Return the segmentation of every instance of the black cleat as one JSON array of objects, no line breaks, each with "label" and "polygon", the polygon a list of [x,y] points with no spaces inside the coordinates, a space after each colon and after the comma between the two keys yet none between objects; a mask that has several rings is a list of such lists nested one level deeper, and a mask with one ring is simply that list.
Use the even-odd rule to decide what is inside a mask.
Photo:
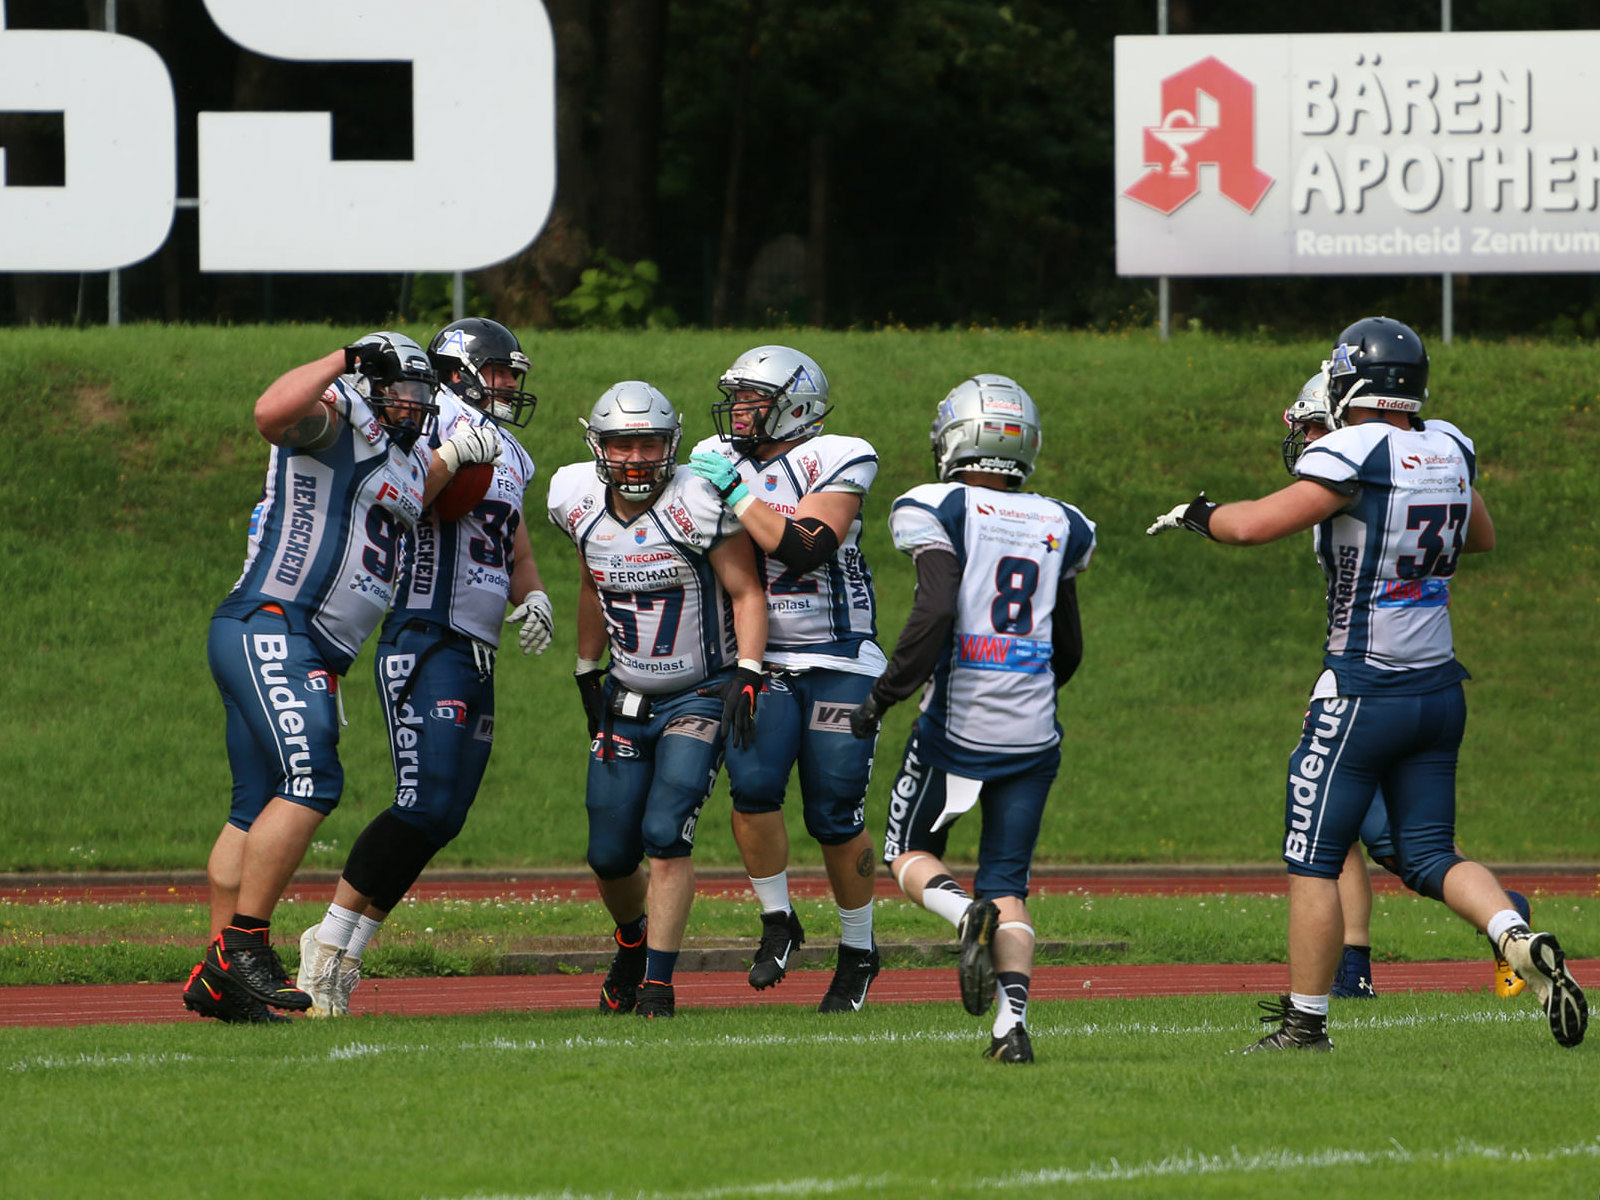
[{"label": "black cleat", "polygon": [[206,977],[203,962],[195,966],[182,993],[185,1008],[205,1018],[215,1019],[224,1023],[257,1024],[291,1023],[291,1018],[275,1013],[263,1003],[224,982],[218,985]]},{"label": "black cleat", "polygon": [[639,986],[637,994],[637,1001],[634,1011],[638,1016],[649,1019],[670,1018],[675,1017],[675,995],[673,985],[646,981]]},{"label": "black cleat", "polygon": [[994,1002],[997,978],[993,957],[993,939],[998,926],[998,909],[993,901],[977,898],[969,905],[958,926],[960,942],[960,960],[958,972],[962,1001],[966,1011],[973,1015],[983,1015]]},{"label": "black cleat", "polygon": [[1029,1036],[1023,1025],[1017,1024],[1003,1037],[991,1036],[990,1043],[984,1051],[984,1057],[992,1061],[1003,1063],[1033,1063],[1034,1056]]},{"label": "black cleat", "polygon": [[774,912],[762,914],[763,930],[760,942],[749,972],[749,984],[756,989],[764,989],[782,981],[787,973],[792,952],[806,940],[797,914],[792,911],[788,913]]},{"label": "black cleat", "polygon": [[625,945],[614,932],[617,949],[602,986],[598,1007],[601,1012],[623,1014],[633,1011],[637,1000],[638,989],[646,968],[647,950],[645,934],[642,930],[636,945]]},{"label": "black cleat", "polygon": [[881,970],[881,956],[875,944],[869,951],[840,944],[838,951],[838,962],[833,978],[818,1007],[819,1013],[839,1013],[860,1011],[864,1005],[869,987]]},{"label": "black cleat", "polygon": [[1565,955],[1554,936],[1548,933],[1530,934],[1526,929],[1515,929],[1502,936],[1499,948],[1500,955],[1533,990],[1545,1011],[1552,1034],[1561,1046],[1569,1048],[1579,1045],[1585,1036],[1588,1017],[1587,1004],[1583,991],[1565,967]]},{"label": "black cleat", "polygon": [[1274,1001],[1261,1001],[1257,1004],[1267,1014],[1260,1018],[1263,1024],[1279,1023],[1278,1029],[1239,1051],[1244,1054],[1261,1050],[1304,1050],[1325,1052],[1333,1050],[1333,1045],[1326,1032],[1326,1018],[1320,1015],[1307,1013],[1294,1009],[1287,994]]},{"label": "black cleat", "polygon": [[268,943],[265,934],[230,927],[211,942],[202,961],[202,972],[215,988],[227,984],[263,1003],[294,1011],[305,1011],[311,1007],[313,998],[290,981],[275,951]]}]

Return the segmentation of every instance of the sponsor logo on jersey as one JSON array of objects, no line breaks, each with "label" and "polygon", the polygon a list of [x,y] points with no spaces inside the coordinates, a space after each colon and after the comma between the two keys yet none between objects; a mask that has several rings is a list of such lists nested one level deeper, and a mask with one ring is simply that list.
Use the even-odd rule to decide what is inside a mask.
[{"label": "sponsor logo on jersey", "polygon": [[814,484],[820,475],[820,463],[813,455],[803,455],[800,460],[808,485]]},{"label": "sponsor logo on jersey", "polygon": [[676,501],[667,506],[666,513],[675,526],[685,535],[692,544],[698,545],[700,540],[700,534],[685,508]]},{"label": "sponsor logo on jersey", "polygon": [[437,564],[437,527],[431,520],[415,526],[415,546],[409,590],[412,597],[429,597],[433,594]]},{"label": "sponsor logo on jersey", "polygon": [[648,530],[642,525],[634,529],[633,536],[635,542],[640,544],[644,543],[648,535]]},{"label": "sponsor logo on jersey", "polygon": [[957,645],[957,659],[960,666],[977,670],[1030,674],[1041,674],[1049,665],[1052,649],[1051,643],[1038,640],[1018,638],[1002,635],[968,634],[959,634]]},{"label": "sponsor logo on jersey", "polygon": [[813,704],[809,727],[812,731],[839,733],[850,733],[849,715],[854,706],[847,704],[830,703],[818,701]]},{"label": "sponsor logo on jersey", "polygon": [[924,789],[927,769],[917,756],[918,742],[913,736],[892,789],[884,837],[884,857],[890,860],[905,852],[906,826],[912,803]]},{"label": "sponsor logo on jersey", "polygon": [[1374,603],[1377,608],[1442,607],[1449,605],[1449,582],[1446,578],[1430,578],[1415,580],[1386,580],[1382,582],[1380,593]]},{"label": "sponsor logo on jersey", "polygon": [[674,560],[674,555],[671,551],[663,550],[636,554],[631,554],[620,556],[613,556],[613,565],[619,567],[625,563],[635,565]]},{"label": "sponsor logo on jersey", "polygon": [[1359,547],[1352,545],[1342,545],[1338,549],[1329,624],[1331,629],[1347,629],[1350,620],[1360,555]]},{"label": "sponsor logo on jersey", "polygon": [[720,720],[694,714],[688,714],[673,718],[663,728],[661,737],[672,735],[689,737],[710,744],[715,742],[720,728]]},{"label": "sponsor logo on jersey", "polygon": [[608,735],[603,733],[594,738],[591,744],[591,754],[595,757],[603,757],[608,739],[610,757],[620,760],[636,760],[640,758],[640,752],[631,739],[613,732]]},{"label": "sponsor logo on jersey", "polygon": [[994,506],[979,502],[975,507],[978,514],[986,516],[992,516],[995,512]]},{"label": "sponsor logo on jersey", "polygon": [[492,742],[494,729],[494,716],[487,714],[479,716],[477,725],[473,735],[474,740]]},{"label": "sponsor logo on jersey", "polygon": [[374,418],[367,422],[362,431],[362,435],[369,445],[377,445],[386,435],[378,420]]},{"label": "sponsor logo on jersey", "polygon": [[1054,552],[1060,549],[1060,539],[1053,533],[1047,533],[1041,543],[1047,553]]},{"label": "sponsor logo on jersey", "polygon": [[416,655],[407,653],[381,656],[379,665],[384,687],[390,706],[391,742],[396,781],[395,806],[410,807],[417,803],[420,766],[419,735],[417,731],[423,720],[408,700],[398,711],[393,711],[393,704],[416,665]]},{"label": "sponsor logo on jersey", "polygon": [[1305,861],[1310,849],[1305,831],[1311,827],[1316,809],[1320,806],[1323,775],[1328,769],[1333,742],[1341,736],[1344,724],[1343,717],[1350,702],[1346,698],[1319,701],[1321,711],[1308,712],[1306,722],[1307,752],[1292,764],[1288,782],[1290,804],[1289,825],[1284,844],[1284,857],[1301,862]]},{"label": "sponsor logo on jersey", "polygon": [[280,743],[286,752],[284,758],[290,793],[298,798],[310,798],[314,793],[309,742],[305,734],[306,719],[301,712],[309,706],[289,684],[285,671],[289,650],[288,638],[281,634],[254,634],[250,639],[253,669],[256,675],[258,694],[271,706],[273,723],[283,735]]},{"label": "sponsor logo on jersey", "polygon": [[778,486],[778,478],[776,474],[772,473],[767,473],[764,479],[764,486],[766,490],[770,492],[776,490]]},{"label": "sponsor logo on jersey", "polygon": [[337,690],[335,678],[330,672],[319,669],[309,673],[305,685],[305,690],[312,692],[320,692],[324,693]]},{"label": "sponsor logo on jersey", "polygon": [[429,715],[434,719],[448,722],[457,726],[465,726],[468,706],[463,701],[451,699],[444,699],[436,702]]},{"label": "sponsor logo on jersey", "polygon": [[1422,461],[1419,455],[1412,454],[1402,457],[1400,461],[1402,467],[1408,470],[1414,470],[1420,468]]}]

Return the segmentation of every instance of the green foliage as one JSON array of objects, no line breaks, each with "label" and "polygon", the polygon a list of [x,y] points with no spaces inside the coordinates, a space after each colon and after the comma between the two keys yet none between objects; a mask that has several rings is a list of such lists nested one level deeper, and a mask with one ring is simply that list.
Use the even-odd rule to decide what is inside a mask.
[{"label": "green foliage", "polygon": [[[832,1020],[786,1005],[711,1010],[682,1006],[675,1021],[650,1023],[589,1013],[507,1012],[462,1018],[365,1018],[260,1029],[199,1024],[0,1030],[0,1068],[8,1084],[0,1121],[6,1194],[44,1200],[69,1197],[170,1198],[179,1179],[193,1192],[252,1200],[282,1195],[285,1172],[205,1163],[199,1148],[237,1145],[240,1129],[271,1129],[301,1173],[316,1168],[309,1190],[357,1200],[481,1196],[756,1200],[772,1194],[910,1200],[926,1197],[1243,1198],[1325,1193],[1406,1195],[1421,1200],[1503,1195],[1544,1200],[1592,1195],[1596,1156],[1592,1076],[1583,1053],[1558,1050],[1531,1006],[1488,1012],[1481,996],[1427,994],[1384,998],[1335,1017],[1332,1055],[1231,1055],[1261,1033],[1251,996],[1033,1002],[1029,1014],[1038,1062],[1028,1067],[998,1067],[979,1058],[990,1033],[953,1004],[871,1005],[862,1013]],[[654,1087],[699,1122],[643,1119],[639,1096]]]},{"label": "green foliage", "polygon": [[[1189,536],[1144,537],[1149,520],[1202,487],[1219,499],[1259,495],[1283,485],[1280,414],[1324,349],[1321,344],[1182,335],[1163,345],[1146,331],[1108,335],[975,329],[944,332],[520,332],[533,360],[541,406],[522,438],[540,466],[528,503],[529,533],[558,617],[555,644],[544,657],[500,656],[495,755],[465,831],[437,859],[440,866],[582,865],[586,734],[570,680],[578,577],[571,546],[540,514],[549,475],[588,454],[576,419],[617,379],[648,378],[677,402],[685,422],[684,451],[709,433],[718,373],[752,343],[791,340],[820,361],[834,385],[829,431],[866,437],[880,452],[880,474],[864,509],[863,550],[876,578],[881,642],[891,646],[910,607],[913,574],[886,534],[892,499],[929,475],[928,422],[937,399],[971,372],[1000,371],[1018,378],[1041,405],[1046,431],[1035,488],[1073,502],[1098,524],[1099,549],[1080,586],[1087,656],[1060,703],[1065,758],[1040,837],[1040,859],[1058,862],[1275,861],[1280,839],[1284,768],[1321,655],[1323,585],[1304,538],[1253,549],[1224,548]],[[1,868],[26,869],[198,868],[224,819],[229,791],[220,706],[204,657],[208,616],[238,576],[269,449],[252,428],[251,404],[271,379],[364,331],[317,327],[0,330],[0,437],[17,450],[0,480],[0,658]],[[1451,594],[1459,654],[1474,675],[1459,784],[1461,841],[1474,857],[1491,861],[1600,861],[1600,811],[1579,802],[1600,736],[1600,696],[1586,655],[1600,611],[1600,410],[1587,346],[1464,342],[1435,348],[1430,413],[1456,422],[1476,441],[1500,546],[1464,562]],[[346,679],[345,798],[320,830],[306,866],[339,869],[357,833],[389,802],[393,778],[367,651]],[[890,710],[866,807],[869,829],[882,834],[893,776],[913,713],[909,703]],[[725,781],[719,781],[698,828],[698,861],[735,865]],[[786,807],[795,862],[820,861],[793,799]],[[974,855],[977,823],[959,822],[950,841],[954,858]]]},{"label": "green foliage", "polygon": [[[454,321],[454,276],[442,273],[421,273],[413,276],[407,318],[423,328],[437,329]],[[465,317],[489,317],[493,315],[491,307],[473,278],[469,275],[464,280]]]},{"label": "green foliage", "polygon": [[652,329],[673,328],[679,323],[676,314],[670,307],[655,302],[661,274],[654,262],[642,261],[629,265],[601,249],[594,253],[594,265],[582,271],[578,286],[566,296],[555,301],[555,311],[565,324],[579,328],[607,330],[642,327]]}]

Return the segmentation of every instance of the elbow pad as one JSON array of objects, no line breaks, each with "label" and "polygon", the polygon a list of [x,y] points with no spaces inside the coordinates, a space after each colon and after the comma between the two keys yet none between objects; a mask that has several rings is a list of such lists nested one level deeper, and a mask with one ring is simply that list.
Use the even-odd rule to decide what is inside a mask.
[{"label": "elbow pad", "polygon": [[807,573],[831,559],[838,549],[838,538],[831,526],[814,516],[786,521],[783,533],[773,553],[785,565],[802,574]]}]

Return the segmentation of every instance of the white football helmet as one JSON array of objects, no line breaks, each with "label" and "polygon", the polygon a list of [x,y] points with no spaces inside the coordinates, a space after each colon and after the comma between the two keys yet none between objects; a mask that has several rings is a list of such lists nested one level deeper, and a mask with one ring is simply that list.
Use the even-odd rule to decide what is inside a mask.
[{"label": "white football helmet", "polygon": [[[674,474],[681,433],[681,421],[672,403],[659,389],[644,381],[626,381],[613,385],[597,401],[588,420],[579,419],[586,429],[586,439],[594,456],[599,479],[625,497],[638,502],[652,499]],[[607,442],[626,437],[654,437],[664,439],[666,446],[662,457],[640,460],[607,457]]]},{"label": "white football helmet", "polygon": [[939,404],[931,429],[932,449],[939,481],[947,481],[954,472],[964,469],[1000,473],[1013,478],[1019,486],[1032,473],[1042,444],[1042,430],[1037,406],[1025,390],[1008,376],[980,373],[955,386]]},{"label": "white football helmet", "polygon": [[[828,411],[829,382],[817,363],[811,357],[786,346],[764,345],[745,352],[722,374],[717,385],[726,398],[712,406],[712,417],[720,439],[731,443],[741,453],[749,454],[760,444],[805,439],[820,433]],[[731,415],[736,404],[735,394],[745,389],[774,400],[752,436],[734,437]]]},{"label": "white football helmet", "polygon": [[1291,475],[1295,474],[1295,465],[1309,443],[1309,425],[1321,425],[1326,432],[1329,427],[1328,375],[1320,371],[1306,381],[1292,405],[1284,411],[1283,418],[1290,430],[1283,440],[1282,451],[1285,466]]}]

